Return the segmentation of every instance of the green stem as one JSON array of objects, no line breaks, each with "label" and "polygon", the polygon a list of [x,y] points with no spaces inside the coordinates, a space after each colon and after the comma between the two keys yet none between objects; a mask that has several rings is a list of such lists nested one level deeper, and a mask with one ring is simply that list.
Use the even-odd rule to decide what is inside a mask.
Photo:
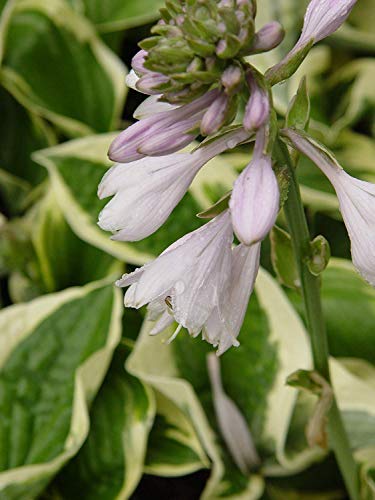
[{"label": "green stem", "polygon": [[[290,179],[288,198],[283,207],[289,228],[296,261],[299,271],[308,330],[310,335],[314,365],[315,370],[330,383],[329,356],[328,343],[320,296],[320,279],[310,273],[307,263],[310,253],[310,236],[293,163],[286,146],[279,138],[274,150],[277,161],[280,165],[287,167]],[[351,500],[359,500],[357,467],[352,455],[349,442],[335,398],[328,416],[328,428],[329,438],[344,480]]]}]

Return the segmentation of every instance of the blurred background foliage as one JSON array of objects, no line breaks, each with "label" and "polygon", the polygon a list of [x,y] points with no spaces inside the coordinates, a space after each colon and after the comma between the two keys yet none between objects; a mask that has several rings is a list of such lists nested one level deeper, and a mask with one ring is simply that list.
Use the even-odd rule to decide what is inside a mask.
[{"label": "blurred background foliage", "polygon": [[[283,286],[276,279],[293,267],[287,241],[275,236],[263,243],[262,270],[240,334],[241,346],[220,358],[224,388],[244,414],[261,457],[261,467],[246,476],[235,465],[218,430],[206,366],[207,345],[182,333],[170,346],[148,336],[150,325],[142,311],[122,310],[122,292],[111,285],[120,274],[153,258],[174,240],[203,223],[194,215],[212,204],[230,188],[238,171],[248,163],[252,148],[247,145],[213,160],[199,175],[164,227],[144,241],[130,244],[112,241],[95,223],[103,202],[96,198],[97,185],[109,164],[105,153],[116,132],[133,121],[132,113],[144,97],[125,87],[125,77],[139,40],[147,35],[163,1],[150,0],[0,0],[0,42],[0,499],[148,499],[299,499],[322,500],[347,498],[334,458],[328,451],[307,446],[304,429],[316,399],[285,386],[285,379],[294,369],[311,367],[311,356],[303,321],[302,298],[291,282]],[[333,257],[322,279],[322,294],[331,351],[334,384],[360,471],[363,499],[375,498],[375,291],[355,273],[350,262],[349,242],[338,210],[336,197],[318,169],[302,158],[298,171],[312,235],[324,234],[330,242]],[[350,174],[375,183],[375,57],[375,3],[371,0],[359,0],[345,27],[313,49],[295,77],[274,89],[275,107],[282,118],[302,76],[306,74],[312,105],[310,132],[327,144]],[[259,3],[258,26],[277,18],[288,31],[282,46],[252,60],[261,71],[278,61],[298,37],[306,2],[299,0],[263,0]],[[285,226],[281,213],[278,225]]]}]

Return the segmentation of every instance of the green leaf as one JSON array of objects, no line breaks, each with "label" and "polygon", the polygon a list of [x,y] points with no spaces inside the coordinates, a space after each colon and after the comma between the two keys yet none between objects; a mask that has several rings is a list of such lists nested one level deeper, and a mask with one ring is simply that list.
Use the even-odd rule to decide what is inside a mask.
[{"label": "green leaf", "polygon": [[22,179],[11,174],[4,170],[0,169],[0,195],[4,211],[9,216],[15,216],[21,213],[25,207],[25,200],[31,189],[30,184]]},{"label": "green leaf", "polygon": [[104,278],[110,274],[121,274],[122,266],[109,255],[82,241],[72,232],[55,200],[53,192],[50,191],[34,210],[31,236],[37,259],[37,265],[40,270],[41,282],[44,290],[48,292],[56,291],[71,286],[81,285]]},{"label": "green leaf", "polygon": [[15,500],[35,498],[58,471],[80,448],[88,433],[89,425],[87,405],[94,397],[105,375],[114,349],[120,339],[122,306],[120,293],[103,281],[81,288],[74,288],[40,298],[28,303],[9,307],[0,312],[0,382],[1,390],[0,402],[1,408],[0,431],[2,445],[0,453],[0,488],[2,497]]},{"label": "green leaf", "polygon": [[125,372],[123,350],[119,349],[116,353],[109,371],[90,412],[90,432],[87,440],[75,459],[71,461],[58,478],[57,482],[64,498],[95,500],[122,498],[129,498],[142,476],[148,435],[154,418],[155,410],[155,405],[153,393],[147,386]]},{"label": "green leaf", "polygon": [[308,94],[306,81],[306,77],[303,77],[299,85],[297,92],[290,102],[289,105],[286,116],[286,123],[287,127],[299,128],[305,130],[308,124],[310,116],[310,102]]},{"label": "green leaf", "polygon": [[[375,314],[375,291],[369,284],[365,282],[355,270],[350,261],[332,258],[327,269],[322,275],[322,300],[324,315],[326,322],[330,351],[333,356],[342,357],[357,357],[375,363],[375,350],[371,347],[375,342],[374,334]],[[290,297],[300,313],[303,317],[303,306],[301,297],[294,293],[290,292]]]},{"label": "green leaf", "polygon": [[191,421],[181,409],[161,393],[156,390],[157,411],[154,424],[149,437],[145,467],[145,472],[153,475],[170,477],[190,474],[202,468],[209,468],[210,465],[207,457],[202,447]]},{"label": "green leaf", "polygon": [[[112,32],[132,28],[155,21],[159,16],[159,8],[164,7],[164,1],[160,0],[139,0],[135,2],[131,0],[107,0],[104,2],[100,0],[79,0],[81,6],[81,10],[88,19],[95,25],[99,32]],[[73,4],[78,3],[77,0],[70,0]]]},{"label": "green leaf", "polygon": [[53,144],[56,141],[54,136],[43,120],[27,112],[5,89],[0,87],[0,105],[2,116],[0,123],[0,166],[13,175],[23,179],[33,185],[38,184],[45,176],[45,171],[31,159],[30,155],[34,151]]},{"label": "green leaf", "polygon": [[15,0],[8,11],[6,19],[3,24],[1,34],[4,50],[2,64],[1,82],[7,89],[21,104],[34,113],[48,119],[70,136],[84,135],[96,132],[104,132],[115,128],[120,117],[125,90],[124,79],[126,72],[121,62],[98,38],[91,25],[77,14],[62,0]]},{"label": "green leaf", "polygon": [[33,159],[48,169],[51,182],[58,203],[73,231],[83,240],[107,252],[121,260],[138,265],[147,262],[184,234],[199,227],[203,223],[194,215],[203,208],[212,204],[212,198],[225,192],[231,187],[236,177],[234,169],[229,166],[224,158],[218,157],[207,164],[198,175],[191,186],[189,191],[168,220],[156,233],[142,241],[133,243],[126,243],[110,240],[110,233],[101,230],[97,225],[97,219],[100,211],[109,200],[99,200],[97,196],[97,186],[110,164],[107,157],[108,148],[115,135],[110,133],[73,141],[35,153]]},{"label": "green leaf", "polygon": [[[295,369],[310,366],[310,353],[304,328],[278,285],[269,275],[262,270],[256,283],[256,296],[252,297],[239,339],[241,346],[226,353],[221,359],[222,375],[225,392],[235,403],[246,418],[263,461],[263,469],[266,474],[285,474],[285,469],[292,470],[300,466],[298,457],[292,460],[285,456],[284,443],[294,405],[296,395],[293,390],[285,386],[285,378]],[[212,405],[211,391],[206,368],[206,354],[212,350],[208,345],[183,333],[170,345],[162,344],[159,338],[147,336],[153,324],[146,323],[127,365],[131,372],[150,384],[174,402],[192,421],[207,454],[213,462],[211,477],[202,498],[239,498],[254,499],[260,497],[263,487],[262,478],[256,474],[246,477],[235,467],[218,432]],[[162,339],[171,335],[171,330],[161,335]]]},{"label": "green leaf", "polygon": [[371,120],[375,115],[375,89],[372,83],[375,76],[375,61],[370,58],[364,58],[362,59],[356,59],[345,65],[333,74],[331,81],[331,87],[335,88],[337,86],[350,83],[347,91],[342,98],[339,109],[340,115],[334,125],[332,133],[336,134],[349,125],[356,124],[368,111]]},{"label": "green leaf", "polygon": [[289,234],[278,226],[274,226],[270,234],[271,250],[271,257],[273,268],[277,276],[280,283],[292,289],[300,289],[300,282],[298,270],[296,266],[294,254],[291,239]]},{"label": "green leaf", "polygon": [[124,261],[135,264],[142,264],[151,259],[153,255],[139,251],[131,244],[110,240],[110,234],[100,229],[97,225],[98,214],[107,201],[99,200],[97,196],[97,187],[102,177],[110,165],[107,155],[108,148],[111,142],[117,134],[103,134],[82,139],[71,141],[58,146],[37,152],[33,156],[37,162],[47,168],[56,200],[67,221],[74,232],[84,241]]}]

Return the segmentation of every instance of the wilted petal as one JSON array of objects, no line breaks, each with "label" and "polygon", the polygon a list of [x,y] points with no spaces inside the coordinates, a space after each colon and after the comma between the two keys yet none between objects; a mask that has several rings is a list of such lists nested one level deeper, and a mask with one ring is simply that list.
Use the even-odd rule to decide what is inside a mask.
[{"label": "wilted petal", "polygon": [[247,423],[240,410],[233,401],[226,395],[222,386],[219,359],[213,354],[209,354],[207,358],[208,371],[213,393],[213,401],[217,421],[221,434],[234,461],[243,474],[248,476],[252,469],[260,464],[260,460],[257,452]]},{"label": "wilted petal", "polygon": [[267,89],[259,84],[253,72],[250,69],[246,74],[246,78],[250,91],[250,97],[246,106],[243,121],[244,128],[249,131],[257,130],[264,125],[269,116],[270,110],[270,105],[268,91]]},{"label": "wilted petal", "polygon": [[208,321],[206,322],[204,330],[204,338],[218,348],[217,354],[221,355],[232,346],[239,346],[237,339],[244,319],[250,296],[253,290],[255,281],[259,270],[260,248],[260,243],[250,246],[241,244],[235,247],[232,251],[232,270],[229,288],[225,302],[221,311],[214,310]]},{"label": "wilted petal", "polygon": [[[166,249],[156,260],[140,268],[137,275],[130,274],[132,284],[125,294],[125,306],[138,308],[148,303],[164,300],[171,305],[171,312],[178,323],[188,329],[192,335],[198,334],[215,307],[221,307],[229,285],[229,278],[231,270],[231,244],[233,238],[230,215],[227,210],[199,229],[185,236]],[[127,274],[117,283],[121,286],[128,285]],[[136,277],[140,278],[135,282]]]},{"label": "wilted petal", "polygon": [[341,211],[351,242],[351,250],[353,263],[359,272],[371,285],[375,286],[375,185],[371,183],[354,178],[345,172],[335,160],[311,138],[304,136],[293,130],[288,129],[283,132],[285,136],[289,138],[294,147],[311,159],[323,172],[328,178],[334,187],[338,197]]},{"label": "wilted petal", "polygon": [[240,241],[247,245],[251,245],[264,239],[274,224],[279,210],[279,192],[278,183],[274,172],[272,168],[271,158],[267,156],[261,156],[258,158],[254,158],[241,174],[235,182],[230,202],[234,230]]}]

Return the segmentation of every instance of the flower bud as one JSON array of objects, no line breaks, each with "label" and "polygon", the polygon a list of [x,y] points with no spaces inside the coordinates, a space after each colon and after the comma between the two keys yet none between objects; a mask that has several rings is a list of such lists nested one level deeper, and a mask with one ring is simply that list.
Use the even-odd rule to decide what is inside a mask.
[{"label": "flower bud", "polygon": [[259,129],[266,121],[270,112],[270,104],[268,91],[255,72],[248,70],[246,73],[246,78],[250,91],[250,97],[246,106],[243,121],[244,128],[249,131],[253,131]]},{"label": "flower bud", "polygon": [[285,36],[285,32],[282,26],[278,22],[274,21],[267,24],[262,27],[254,36],[251,52],[253,54],[259,53],[271,50],[280,44]]},{"label": "flower bud", "polygon": [[202,135],[208,136],[215,133],[228,122],[232,120],[236,111],[236,98],[229,97],[226,93],[222,92],[210,106],[204,115],[201,122],[200,128]]},{"label": "flower bud", "polygon": [[240,241],[246,245],[251,245],[264,239],[274,224],[279,210],[279,189],[277,179],[273,170],[270,157],[262,156],[252,160],[235,182],[229,206],[232,213],[232,222],[235,233]]}]

